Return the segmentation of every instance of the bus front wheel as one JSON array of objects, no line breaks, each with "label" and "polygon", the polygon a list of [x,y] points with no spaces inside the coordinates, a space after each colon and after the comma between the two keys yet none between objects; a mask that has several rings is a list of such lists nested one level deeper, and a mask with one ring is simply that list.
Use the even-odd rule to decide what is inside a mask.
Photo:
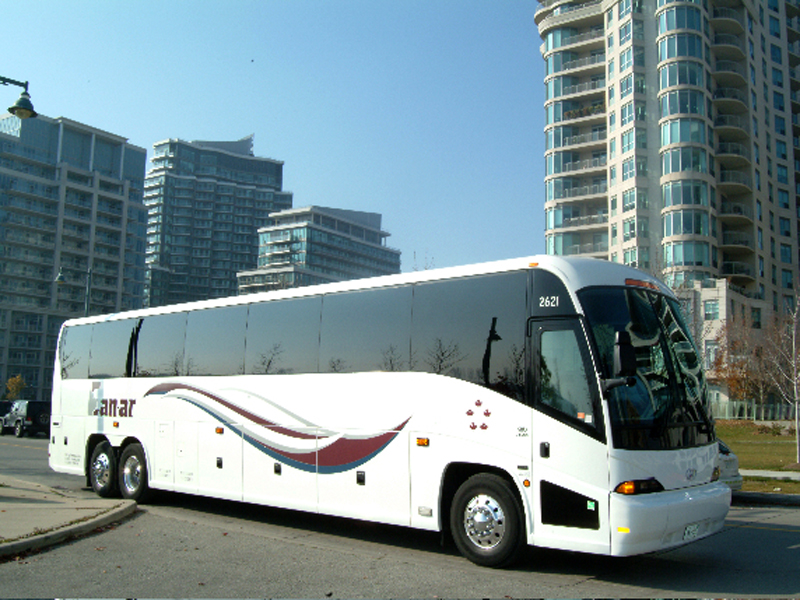
[{"label": "bus front wheel", "polygon": [[126,447],[121,456],[120,462],[119,483],[120,490],[123,498],[134,500],[140,503],[144,503],[150,495],[150,489],[148,483],[148,474],[146,461],[142,445],[135,443]]},{"label": "bus front wheel", "polygon": [[91,486],[95,492],[102,497],[114,497],[117,493],[117,465],[115,453],[112,447],[108,441],[102,441],[95,446],[91,456],[89,478]]},{"label": "bus front wheel", "polygon": [[493,474],[479,474],[471,477],[460,486],[454,497],[450,514],[451,529],[456,546],[463,555],[475,564],[490,567],[501,567],[509,565],[519,558],[525,546],[524,529],[521,506],[511,486],[505,479]]}]

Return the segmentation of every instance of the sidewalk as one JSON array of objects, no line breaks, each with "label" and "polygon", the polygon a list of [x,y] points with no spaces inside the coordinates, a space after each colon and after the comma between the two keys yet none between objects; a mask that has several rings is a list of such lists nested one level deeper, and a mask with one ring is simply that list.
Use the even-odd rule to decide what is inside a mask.
[{"label": "sidewalk", "polygon": [[136,503],[131,500],[75,497],[68,492],[55,490],[44,486],[0,475],[0,558],[26,551],[56,544],[74,536],[83,535],[97,528],[119,520],[133,513],[136,509]]}]

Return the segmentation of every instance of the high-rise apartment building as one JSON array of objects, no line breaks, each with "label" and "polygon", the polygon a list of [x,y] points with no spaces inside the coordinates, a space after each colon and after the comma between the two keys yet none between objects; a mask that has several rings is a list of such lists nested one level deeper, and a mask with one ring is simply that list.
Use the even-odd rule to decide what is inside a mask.
[{"label": "high-rise apartment building", "polygon": [[798,190],[794,169],[800,157],[800,6],[796,0],[621,0],[591,1],[545,0],[536,12],[546,70],[546,246],[548,254],[585,254],[622,262],[653,272],[696,305],[726,303],[728,317],[745,313],[753,324],[792,303],[798,283]]},{"label": "high-rise apartment building", "polygon": [[186,141],[170,139],[154,144],[152,163],[145,182],[145,203],[148,208],[147,245],[146,253],[147,273],[146,303],[152,307],[182,302],[237,295],[237,272],[256,268],[258,252],[258,229],[268,224],[269,213],[292,207],[292,193],[282,191],[283,161],[253,156],[253,136],[233,142]]},{"label": "high-rise apartment building", "polygon": [[28,387],[21,394],[25,399],[50,399],[56,342],[61,322],[71,317],[141,308],[143,299],[146,210],[143,204],[143,185],[146,162],[146,150],[129,144],[125,138],[61,117],[53,119],[44,116],[23,120],[9,114],[0,117],[0,385],[20,374]]},{"label": "high-rise apartment building", "polygon": [[390,234],[381,230],[381,214],[313,206],[276,212],[271,215],[272,224],[259,230],[259,250],[258,269],[239,273],[239,290],[243,294],[376,276],[400,273],[400,251],[386,246],[386,240]]}]

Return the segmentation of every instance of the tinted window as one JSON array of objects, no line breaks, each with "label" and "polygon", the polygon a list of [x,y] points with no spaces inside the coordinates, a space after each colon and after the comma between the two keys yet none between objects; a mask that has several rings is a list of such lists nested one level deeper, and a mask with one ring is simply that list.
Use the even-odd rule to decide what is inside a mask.
[{"label": "tinted window", "polygon": [[330,295],[324,296],[320,352],[320,372],[388,371],[403,371],[409,368],[412,287],[394,288]]},{"label": "tinted window", "polygon": [[536,335],[537,358],[535,366],[535,399],[549,413],[590,425],[596,424],[594,402],[595,396],[590,385],[590,376],[594,376],[590,370],[583,333],[576,320],[571,320],[537,322]]},{"label": "tinted window", "polygon": [[490,387],[507,395],[521,399],[524,386],[524,361],[527,283],[527,273],[519,272],[415,285],[412,333],[412,362],[414,370],[424,371],[456,377]]},{"label": "tinted window", "polygon": [[184,346],[186,326],[186,313],[171,314],[146,317],[142,320],[141,329],[138,336],[138,346],[134,368],[135,375],[141,377],[172,376],[184,374]]},{"label": "tinted window", "polygon": [[59,348],[59,360],[62,379],[77,378],[84,379],[88,377],[88,369],[92,331],[92,325],[66,327],[61,334]]},{"label": "tinted window", "polygon": [[195,376],[212,375],[236,375],[244,373],[245,334],[247,319],[247,306],[233,306],[222,308],[197,311],[188,314],[186,336],[186,374]]},{"label": "tinted window", "polygon": [[283,373],[308,373],[317,372],[318,358],[321,297],[274,301],[251,305],[249,312],[245,361],[245,373],[250,374]]},{"label": "tinted window", "polygon": [[132,373],[131,361],[133,360],[136,347],[136,340],[141,319],[129,319],[96,324],[92,344],[90,367],[90,378],[126,377]]}]

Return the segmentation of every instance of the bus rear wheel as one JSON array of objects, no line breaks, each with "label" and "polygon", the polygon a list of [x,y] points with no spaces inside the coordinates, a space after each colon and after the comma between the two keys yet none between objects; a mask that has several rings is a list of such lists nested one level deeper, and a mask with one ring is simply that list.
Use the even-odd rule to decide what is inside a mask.
[{"label": "bus rear wheel", "polygon": [[501,477],[491,474],[479,474],[471,477],[460,486],[454,497],[451,507],[450,517],[451,529],[456,546],[463,555],[475,564],[490,567],[502,567],[510,565],[519,558],[525,546],[524,529],[521,506],[510,484]]},{"label": "bus rear wheel", "polygon": [[115,453],[111,444],[107,441],[102,441],[96,445],[92,453],[89,471],[89,480],[92,488],[100,497],[112,497],[116,496],[118,491],[117,484],[117,465]]},{"label": "bus rear wheel", "polygon": [[140,503],[144,503],[150,497],[151,491],[148,484],[148,473],[145,455],[142,446],[137,442],[126,447],[121,456],[120,460],[119,487],[123,498],[135,500]]}]

